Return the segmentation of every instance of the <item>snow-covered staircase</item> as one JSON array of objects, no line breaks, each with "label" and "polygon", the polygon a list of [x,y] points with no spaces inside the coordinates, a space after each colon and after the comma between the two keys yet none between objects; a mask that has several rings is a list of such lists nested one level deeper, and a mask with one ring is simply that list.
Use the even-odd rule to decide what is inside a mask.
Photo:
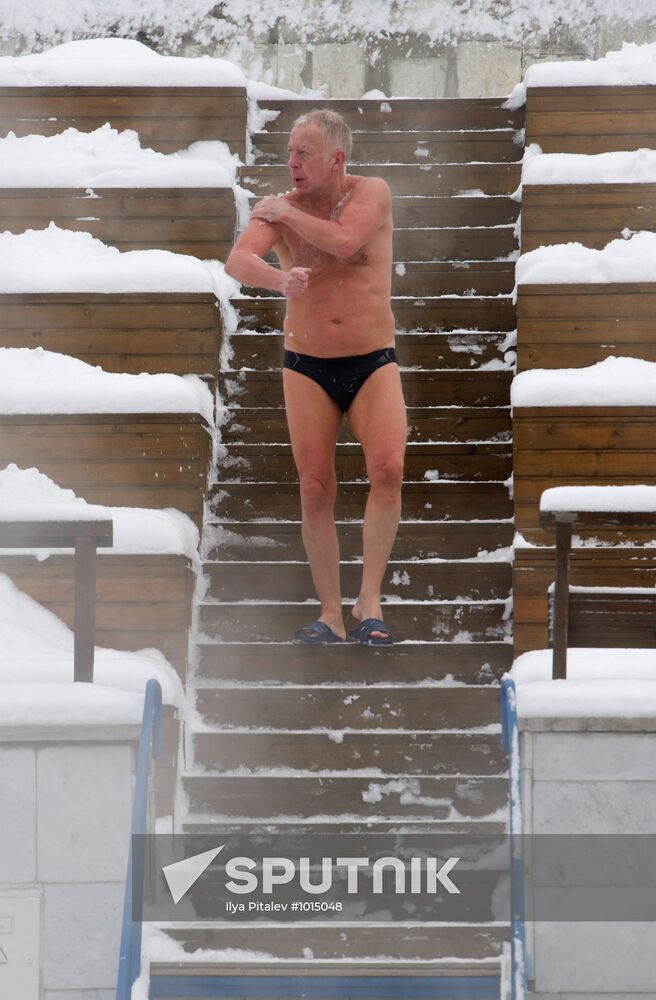
[{"label": "snow-covered staircase", "polygon": [[[392,185],[396,231],[393,301],[410,427],[402,519],[385,584],[384,616],[400,640],[393,648],[365,648],[357,645],[306,647],[291,643],[292,631],[317,615],[301,538],[298,490],[284,416],[280,373],[282,300],[258,291],[234,303],[241,314],[229,369],[220,374],[220,391],[230,415],[221,432],[228,452],[212,488],[204,536],[206,590],[198,609],[195,676],[190,694],[204,725],[187,734],[188,757],[182,780],[189,807],[183,829],[188,832],[331,831],[501,832],[505,829],[508,784],[499,723],[498,678],[509,666],[512,515],[509,393],[515,316],[512,298],[518,205],[508,197],[520,180],[519,114],[502,109],[502,100],[280,102],[266,106],[279,113],[254,140],[254,162],[242,170],[242,183],[260,195],[288,189],[285,145],[292,119],[316,103],[340,110],[356,132],[352,173],[379,173]],[[445,997],[499,996],[499,962],[508,928],[490,923],[437,926],[414,924],[240,924],[234,920],[166,928],[190,958],[152,964],[151,996],[214,996],[220,978],[233,975],[400,975],[442,977]],[[337,449],[338,517],[345,605],[355,600],[361,568],[361,521],[367,489],[362,454],[344,427]],[[237,948],[268,954],[270,962],[221,962],[211,950]],[[479,986],[458,986],[456,979],[468,976]],[[193,980],[201,992],[184,991]]]}]

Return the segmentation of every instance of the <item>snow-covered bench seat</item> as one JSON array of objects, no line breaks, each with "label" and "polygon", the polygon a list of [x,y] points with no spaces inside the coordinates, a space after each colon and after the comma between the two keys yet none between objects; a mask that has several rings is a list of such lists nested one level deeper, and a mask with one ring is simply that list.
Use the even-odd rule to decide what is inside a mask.
[{"label": "snow-covered bench seat", "polygon": [[612,240],[601,251],[573,243],[543,247],[521,255],[516,268],[517,328],[518,370],[541,368],[574,368],[588,366],[614,355],[656,362],[656,232],[641,231],[628,238]]},{"label": "snow-covered bench seat", "polygon": [[110,372],[191,375],[202,375],[212,384],[217,374],[222,318],[238,285],[225,275],[221,264],[163,250],[121,251],[84,232],[71,232],[52,223],[46,229],[0,233],[0,347],[25,348],[38,347],[67,354]]},{"label": "snow-covered bench seat", "polygon": [[123,250],[160,248],[205,259],[225,259],[233,241],[237,214],[236,199],[245,204],[246,194],[234,185],[237,159],[223,142],[201,142],[180,153],[164,154],[142,146],[135,130],[119,132],[107,123],[91,133],[69,128],[57,135],[6,136],[0,139],[0,231],[22,232],[27,229],[47,227],[51,220],[63,228],[89,232],[100,239]]},{"label": "snow-covered bench seat", "polygon": [[23,469],[36,466],[46,475],[90,502],[108,505],[179,509],[200,525],[212,451],[213,403],[208,387],[196,376],[156,375],[122,375],[100,371],[77,359],[45,350],[0,348],[0,463],[14,462]]},{"label": "snow-covered bench seat", "polygon": [[553,370],[537,369],[523,372],[515,377],[512,388],[514,455],[514,491],[516,528],[531,542],[548,545],[551,541],[539,525],[539,498],[545,489],[558,486],[655,484],[656,480],[656,363],[623,357],[611,357],[586,368]]},{"label": "snow-covered bench seat", "polygon": [[42,53],[3,58],[0,63],[0,125],[3,133],[52,135],[72,126],[82,131],[91,131],[109,121],[116,129],[136,129],[145,145],[162,152],[176,151],[200,140],[226,141],[243,160],[245,155],[247,104],[246,80],[238,67],[224,60],[207,57],[191,58],[162,56],[133,39],[104,38],[69,42]]},{"label": "snow-covered bench seat", "polygon": [[[160,650],[184,681],[187,661],[187,632],[190,622],[195,567],[198,559],[198,531],[191,521],[178,511],[106,507],[113,524],[114,545],[98,548],[96,562],[96,642],[102,647],[129,651],[151,648]],[[23,548],[0,546],[0,572],[11,578],[16,586],[72,627],[74,604],[73,577],[73,554],[50,541],[26,543]],[[69,510],[71,516],[86,516],[92,508],[68,489],[64,489],[36,468],[19,469],[14,463],[0,469],[0,510],[8,510],[8,505],[33,507],[38,501],[46,509]]]},{"label": "snow-covered bench seat", "polygon": [[[570,600],[570,571],[572,532],[581,529],[616,528],[623,530],[642,527],[656,532],[656,486],[575,486],[550,488],[543,492],[540,499],[540,527],[555,531],[556,565],[552,620],[553,642],[553,679],[566,677],[567,651],[570,642],[569,618]],[[656,604],[656,588],[629,589],[614,588],[609,592],[603,588],[604,580],[600,578],[592,593],[583,589],[584,621],[588,626],[592,618],[592,629],[583,628],[583,645],[608,644],[608,634],[617,635],[622,646],[633,647],[652,646],[656,638],[654,627]],[[601,631],[595,621],[598,615],[602,624]]]},{"label": "snow-covered bench seat", "polygon": [[525,151],[522,167],[521,206],[521,246],[523,254],[542,246],[578,241],[585,246],[600,249],[626,231],[653,230],[656,225],[654,206],[656,191],[656,150],[643,148],[632,151],[609,152],[590,155],[570,153],[541,153],[539,145],[532,145]]}]

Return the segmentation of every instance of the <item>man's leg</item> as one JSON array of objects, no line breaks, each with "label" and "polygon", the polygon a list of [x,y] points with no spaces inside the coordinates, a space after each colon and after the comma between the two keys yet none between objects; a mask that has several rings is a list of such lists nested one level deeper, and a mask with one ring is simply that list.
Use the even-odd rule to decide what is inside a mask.
[{"label": "man's leg", "polygon": [[[353,616],[358,620],[369,618],[382,618],[380,599],[381,586],[396,534],[401,511],[401,493],[407,429],[407,418],[398,365],[390,362],[372,373],[357,394],[347,414],[350,427],[363,446],[368,477],[371,485],[365,510],[363,534],[363,574],[360,592],[353,609]],[[383,638],[382,632],[374,631],[371,638]]]},{"label": "man's leg", "polygon": [[295,463],[299,474],[302,512],[302,536],[321,609],[320,620],[324,622],[339,636],[346,637],[342,614],[339,569],[339,549],[334,517],[334,509],[336,494],[335,447],[342,416],[340,409],[320,386],[306,375],[284,368],[283,378],[286,412]]}]

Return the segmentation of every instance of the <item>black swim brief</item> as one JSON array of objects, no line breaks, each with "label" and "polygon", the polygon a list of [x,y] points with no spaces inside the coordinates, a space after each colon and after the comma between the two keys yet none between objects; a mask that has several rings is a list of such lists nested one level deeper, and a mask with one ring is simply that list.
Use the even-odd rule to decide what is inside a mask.
[{"label": "black swim brief", "polygon": [[348,410],[359,390],[370,375],[378,368],[389,363],[398,363],[395,350],[389,347],[376,350],[363,355],[323,358],[301,354],[284,349],[283,366],[307,376],[320,385],[343,412]]}]

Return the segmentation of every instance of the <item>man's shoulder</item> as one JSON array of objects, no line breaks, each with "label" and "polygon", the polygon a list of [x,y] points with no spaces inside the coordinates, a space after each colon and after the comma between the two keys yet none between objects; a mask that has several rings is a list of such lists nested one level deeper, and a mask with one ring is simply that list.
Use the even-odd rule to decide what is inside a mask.
[{"label": "man's shoulder", "polygon": [[389,185],[383,178],[375,176],[366,176],[360,175],[353,178],[357,181],[355,187],[363,193],[385,197],[391,196],[391,191]]}]

